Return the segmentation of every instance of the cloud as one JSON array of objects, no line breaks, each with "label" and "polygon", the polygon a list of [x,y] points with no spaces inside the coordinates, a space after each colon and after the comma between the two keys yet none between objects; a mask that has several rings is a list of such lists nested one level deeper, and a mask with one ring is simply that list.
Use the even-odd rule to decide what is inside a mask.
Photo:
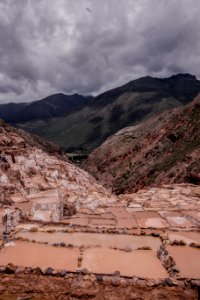
[{"label": "cloud", "polygon": [[0,7],[0,103],[12,101],[16,102],[36,100],[56,92],[88,94],[96,94],[142,76],[168,76],[180,72],[189,72],[200,78],[199,64],[200,58],[200,21],[199,17],[200,5],[200,0],[100,0],[19,0],[1,0]]}]

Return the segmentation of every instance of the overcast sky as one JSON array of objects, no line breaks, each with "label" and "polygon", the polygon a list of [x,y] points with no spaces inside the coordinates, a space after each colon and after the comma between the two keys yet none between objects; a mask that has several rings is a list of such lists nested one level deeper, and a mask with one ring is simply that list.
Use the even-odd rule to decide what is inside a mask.
[{"label": "overcast sky", "polygon": [[200,0],[0,0],[0,103],[13,101],[17,102],[37,100],[56,92],[88,94],[96,94],[117,86],[139,77],[148,75],[162,77],[182,72],[194,74],[200,79]]}]

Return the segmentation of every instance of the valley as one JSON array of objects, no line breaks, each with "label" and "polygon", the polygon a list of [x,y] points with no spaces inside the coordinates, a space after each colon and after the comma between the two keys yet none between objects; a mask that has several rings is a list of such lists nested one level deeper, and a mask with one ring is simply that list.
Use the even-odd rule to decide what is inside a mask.
[{"label": "valley", "polygon": [[[5,299],[89,299],[127,299],[131,296],[135,299],[157,299],[163,296],[167,299],[198,299],[200,273],[198,265],[200,258],[200,191],[198,181],[198,156],[193,155],[199,151],[198,137],[199,121],[199,96],[194,101],[187,105],[165,113],[138,126],[126,128],[107,140],[102,146],[102,150],[97,148],[84,162],[84,167],[99,180],[97,181],[90,174],[69,162],[61,149],[21,130],[11,127],[2,121],[0,129],[0,147],[1,151],[0,172],[1,207],[0,236],[0,298]],[[181,165],[181,159],[173,165],[173,168],[179,166],[183,178],[178,182],[170,176],[170,182],[166,182],[163,175],[161,181],[153,183],[153,187],[143,186],[135,188],[136,181],[128,181],[129,187],[120,193],[112,188],[113,182],[109,174],[102,173],[100,166],[105,168],[104,158],[109,159],[109,154],[117,155],[125,153],[118,168],[118,174],[126,168],[121,164],[131,157],[129,150],[133,142],[137,145],[137,134],[141,144],[143,143],[141,132],[144,132],[144,139],[148,138],[149,147],[144,147],[145,151],[140,153],[137,147],[138,157],[150,157],[145,154],[157,145],[156,151],[160,152],[161,141],[167,136],[171,143],[179,142],[179,151],[186,140],[192,145],[191,140],[197,141],[188,153],[193,160],[188,160],[188,166],[195,165],[194,169],[190,169],[196,182],[186,182],[185,172],[187,165]],[[112,172],[113,161],[117,169],[118,159],[112,159],[108,168]],[[186,136],[177,137],[181,128]],[[156,163],[159,163],[159,156],[155,151]],[[102,174],[107,177],[106,182],[101,179]],[[151,139],[151,128],[155,128]],[[176,129],[172,136],[171,128]],[[184,125],[189,129],[184,131]],[[110,150],[104,153],[104,148]]]},{"label": "valley", "polygon": [[[90,152],[99,146],[110,136],[125,127],[139,124],[144,121],[165,111],[189,103],[200,91],[200,82],[195,76],[188,74],[178,74],[168,78],[155,78],[148,76],[136,79],[124,85],[105,92],[95,97],[86,97],[79,95],[75,95],[69,96],[61,94],[53,95],[42,100],[33,102],[29,104],[10,104],[0,105],[0,117],[6,121],[29,132],[40,136],[45,139],[60,145],[67,152]],[[13,116],[12,120],[7,116]],[[16,107],[18,112],[16,113]]]}]

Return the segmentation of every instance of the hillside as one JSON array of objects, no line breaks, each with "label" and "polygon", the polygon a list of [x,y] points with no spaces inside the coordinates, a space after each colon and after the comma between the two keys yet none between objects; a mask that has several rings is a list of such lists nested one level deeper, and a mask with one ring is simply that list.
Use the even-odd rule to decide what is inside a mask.
[{"label": "hillside", "polygon": [[[18,126],[26,130],[41,136],[60,145],[70,152],[78,149],[76,148],[92,150],[97,147],[111,135],[115,133],[119,130],[125,127],[138,124],[159,113],[188,103],[200,92],[200,82],[193,76],[189,74],[180,74],[171,77],[162,79],[154,78],[148,76],[134,80],[120,87],[113,89],[85,102],[83,101],[81,106],[74,109],[69,108],[68,112],[63,108],[63,115],[55,114],[48,117],[48,114],[42,115],[35,120],[27,113],[28,106],[22,110],[27,122],[19,124],[19,113],[18,115]],[[36,107],[44,102],[44,101],[35,102],[29,105],[36,108],[37,112],[41,110]],[[71,102],[76,103],[76,98]],[[55,103],[60,103],[57,99]]]},{"label": "hillside", "polygon": [[147,121],[140,125],[125,128],[109,138],[98,148],[91,153],[84,166],[86,170],[92,174],[105,186],[111,188],[117,194],[136,191],[146,186],[158,186],[164,183],[174,183],[189,182],[195,184],[200,184],[200,94],[193,102],[187,105],[164,113]]},{"label": "hillside", "polygon": [[31,140],[30,136],[3,123],[1,123],[0,126],[0,207],[3,204],[10,204],[14,202],[19,203],[29,202],[30,198],[38,194],[41,198],[45,198],[44,195],[47,194],[57,197],[62,201],[70,203],[77,208],[79,208],[83,205],[93,207],[98,206],[99,201],[104,203],[109,195],[105,189],[105,188],[98,184],[93,177],[81,169],[54,155],[50,155],[39,147],[39,141],[34,142],[34,136]]},{"label": "hillside", "polygon": [[[33,134],[29,134],[29,133],[21,129],[16,128],[12,127],[9,127],[4,121],[0,119],[0,125],[1,131],[3,130],[2,128],[7,131],[11,131],[13,134],[18,136],[23,139],[25,143],[26,143],[31,147],[36,147],[47,153],[51,155],[53,155],[63,160],[67,160],[67,158],[63,149],[58,145],[44,139],[38,136]],[[10,141],[10,146],[12,147],[13,145],[12,141]],[[2,148],[0,144],[0,154]]]}]

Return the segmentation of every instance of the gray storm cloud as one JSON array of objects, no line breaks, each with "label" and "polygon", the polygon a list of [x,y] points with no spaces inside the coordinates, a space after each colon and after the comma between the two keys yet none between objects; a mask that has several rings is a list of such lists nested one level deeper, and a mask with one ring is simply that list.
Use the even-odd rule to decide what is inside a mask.
[{"label": "gray storm cloud", "polygon": [[0,0],[0,103],[13,101],[18,102],[36,100],[56,92],[90,94],[96,94],[124,83],[138,77],[148,75],[161,77],[183,72],[191,73],[200,78],[199,64],[200,60],[200,20],[199,16],[200,6],[200,0],[75,0]]}]

